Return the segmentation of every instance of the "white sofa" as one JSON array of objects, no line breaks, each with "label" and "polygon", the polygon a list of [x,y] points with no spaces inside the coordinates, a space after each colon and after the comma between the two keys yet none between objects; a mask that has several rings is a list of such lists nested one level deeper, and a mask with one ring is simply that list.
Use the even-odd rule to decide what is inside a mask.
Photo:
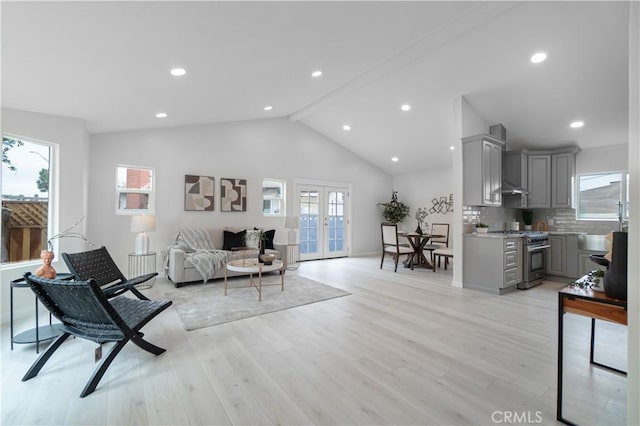
[{"label": "white sofa", "polygon": [[[166,254],[165,267],[168,278],[178,287],[188,283],[203,283],[203,277],[189,261],[187,251],[181,248],[170,246]],[[208,228],[204,230],[209,234],[215,249],[222,250],[224,246],[224,231],[237,232],[243,230],[236,228]],[[274,243],[274,249],[265,249],[266,254],[272,253],[276,255],[276,258],[283,261],[283,267],[286,268],[287,264],[287,245],[279,244]],[[228,260],[239,259],[243,257],[258,257],[258,249],[251,249],[247,251],[227,251],[227,256]],[[225,273],[224,266],[217,270],[211,279],[223,278]],[[245,273],[228,271],[227,276],[247,275]]]}]

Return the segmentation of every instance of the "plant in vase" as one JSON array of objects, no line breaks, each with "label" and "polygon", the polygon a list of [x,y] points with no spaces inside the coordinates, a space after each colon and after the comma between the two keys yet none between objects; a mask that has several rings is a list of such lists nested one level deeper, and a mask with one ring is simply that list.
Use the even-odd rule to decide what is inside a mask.
[{"label": "plant in vase", "polygon": [[475,225],[476,231],[476,233],[481,234],[485,234],[488,232],[489,224],[479,223]]},{"label": "plant in vase", "polygon": [[522,218],[525,225],[525,230],[530,230],[532,229],[533,215],[533,211],[531,210],[522,210]]},{"label": "plant in vase", "polygon": [[410,208],[406,205],[398,200],[397,195],[397,191],[393,191],[392,196],[390,201],[385,203],[378,203],[378,205],[383,207],[383,216],[386,221],[392,223],[396,224],[401,222],[408,216],[410,212]]},{"label": "plant in vase", "polygon": [[426,207],[424,208],[418,208],[418,209],[415,214],[415,220],[416,218],[418,224],[416,229],[416,233],[421,234],[423,233],[423,224],[425,224],[425,220],[428,214]]}]

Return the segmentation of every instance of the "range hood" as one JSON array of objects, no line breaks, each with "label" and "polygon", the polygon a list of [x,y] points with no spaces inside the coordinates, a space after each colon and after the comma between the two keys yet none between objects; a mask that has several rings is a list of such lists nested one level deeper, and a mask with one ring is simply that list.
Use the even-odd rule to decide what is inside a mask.
[{"label": "range hood", "polygon": [[502,185],[502,189],[501,193],[505,195],[517,195],[528,194],[528,191],[524,188],[520,186],[515,185],[505,180],[503,180]]}]

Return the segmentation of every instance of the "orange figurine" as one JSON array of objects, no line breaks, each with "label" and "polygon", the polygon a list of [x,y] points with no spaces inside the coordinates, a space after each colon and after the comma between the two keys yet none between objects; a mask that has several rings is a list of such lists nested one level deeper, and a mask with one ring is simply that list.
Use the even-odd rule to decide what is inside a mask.
[{"label": "orange figurine", "polygon": [[35,275],[45,278],[51,279],[55,278],[57,273],[51,264],[54,258],[54,252],[47,250],[42,250],[40,256],[43,262],[43,265],[35,271]]}]

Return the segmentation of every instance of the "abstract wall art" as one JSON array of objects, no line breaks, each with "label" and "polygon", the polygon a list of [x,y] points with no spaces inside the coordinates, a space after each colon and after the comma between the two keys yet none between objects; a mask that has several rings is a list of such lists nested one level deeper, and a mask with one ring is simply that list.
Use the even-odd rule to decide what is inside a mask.
[{"label": "abstract wall art", "polygon": [[247,208],[246,202],[247,198],[247,186],[246,179],[241,179],[221,178],[220,181],[221,182],[220,191],[221,206],[220,210],[224,212],[244,212]]},{"label": "abstract wall art", "polygon": [[193,175],[185,175],[185,211],[214,211],[214,194],[215,188],[214,181],[214,177]]}]

